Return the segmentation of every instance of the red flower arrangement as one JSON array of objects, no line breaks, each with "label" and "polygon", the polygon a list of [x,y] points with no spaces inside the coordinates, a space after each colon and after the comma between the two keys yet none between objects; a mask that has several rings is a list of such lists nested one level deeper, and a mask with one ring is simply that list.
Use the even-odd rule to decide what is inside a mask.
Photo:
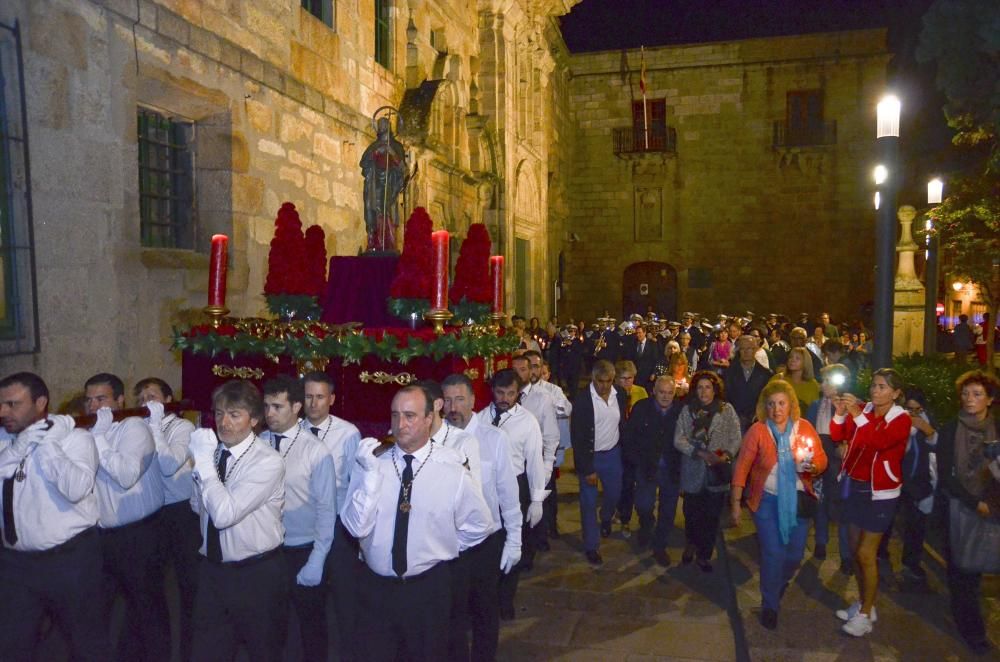
[{"label": "red flower arrangement", "polygon": [[433,266],[431,236],[433,225],[431,218],[423,207],[417,207],[413,211],[405,226],[403,251],[397,264],[395,277],[390,288],[391,298],[429,299],[433,290]]},{"label": "red flower arrangement", "polygon": [[270,245],[268,260],[268,272],[264,289],[265,295],[307,294],[309,289],[303,259],[305,240],[302,231],[302,224],[294,204],[285,201],[280,208],[275,223],[275,233]]},{"label": "red flower arrangement", "polygon": [[327,258],[325,240],[325,233],[319,225],[312,225],[306,230],[304,238],[305,242],[305,257],[306,281],[309,289],[306,293],[317,297],[322,296],[326,287],[327,273]]},{"label": "red flower arrangement", "polygon": [[462,243],[455,269],[454,281],[450,291],[450,300],[453,305],[464,301],[490,304],[492,297],[492,292],[489,271],[489,259],[491,248],[491,240],[486,226],[480,223],[470,225],[467,236]]}]

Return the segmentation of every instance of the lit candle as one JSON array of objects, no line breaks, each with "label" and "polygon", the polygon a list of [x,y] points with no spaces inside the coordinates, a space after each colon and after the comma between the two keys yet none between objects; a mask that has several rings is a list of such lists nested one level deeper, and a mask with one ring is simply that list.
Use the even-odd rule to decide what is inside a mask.
[{"label": "lit candle", "polygon": [[432,309],[447,309],[449,254],[449,233],[444,230],[432,232],[432,244],[435,269],[434,274],[435,278]]},{"label": "lit candle", "polygon": [[504,257],[501,255],[490,256],[490,273],[493,287],[492,310],[493,313],[502,313],[504,306]]},{"label": "lit candle", "polygon": [[226,290],[227,264],[228,255],[227,251],[228,239],[226,235],[217,234],[212,236],[211,245],[209,278],[208,289],[208,306],[221,308],[225,308]]}]

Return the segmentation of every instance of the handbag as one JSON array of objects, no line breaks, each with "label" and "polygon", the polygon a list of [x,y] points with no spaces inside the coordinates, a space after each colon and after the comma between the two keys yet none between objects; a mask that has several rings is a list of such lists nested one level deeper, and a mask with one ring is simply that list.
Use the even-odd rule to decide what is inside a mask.
[{"label": "handbag", "polygon": [[951,498],[949,505],[949,527],[950,561],[961,570],[971,573],[1000,573],[1000,522],[993,518],[984,518],[957,499]]},{"label": "handbag", "polygon": [[711,488],[729,487],[733,476],[732,460],[727,458],[720,462],[707,467],[706,487]]},{"label": "handbag", "polygon": [[797,492],[797,517],[801,519],[811,519],[816,516],[818,500],[808,493],[799,489]]}]

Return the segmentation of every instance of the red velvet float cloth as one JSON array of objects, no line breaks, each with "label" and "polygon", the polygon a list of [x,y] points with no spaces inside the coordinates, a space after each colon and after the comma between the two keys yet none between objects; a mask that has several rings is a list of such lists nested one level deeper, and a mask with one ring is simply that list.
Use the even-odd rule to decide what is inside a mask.
[{"label": "red velvet float cloth", "polygon": [[361,322],[366,327],[381,327],[400,324],[387,310],[390,287],[395,274],[398,256],[335,256],[330,259],[329,274],[326,293],[320,302],[323,311],[321,321],[332,324],[341,324],[349,322]]}]

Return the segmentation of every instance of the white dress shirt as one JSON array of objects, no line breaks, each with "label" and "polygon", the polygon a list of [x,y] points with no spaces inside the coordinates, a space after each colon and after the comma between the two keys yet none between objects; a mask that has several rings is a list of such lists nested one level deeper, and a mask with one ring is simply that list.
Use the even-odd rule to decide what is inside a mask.
[{"label": "white dress shirt", "polygon": [[[16,439],[0,442],[0,481],[12,477],[24,458],[25,481],[14,481],[13,510],[17,543],[11,548],[20,551],[40,551],[49,549],[66,542],[78,534],[96,525],[99,518],[99,508],[94,490],[99,460],[93,436],[87,430],[75,429],[62,439],[36,444],[18,443]],[[9,548],[5,538],[0,536],[3,546]],[[0,507],[3,498],[0,492]]]},{"label": "white dress shirt", "polygon": [[589,388],[593,404],[595,428],[594,452],[607,451],[612,449],[619,443],[619,425],[621,414],[617,399],[617,392],[614,386],[606,402],[600,395],[599,396],[592,383]]},{"label": "white dress shirt", "polygon": [[157,512],[164,504],[164,489],[157,460],[156,448],[150,428],[140,417],[129,417],[114,423],[105,435],[94,435],[99,457],[99,467],[95,489],[100,511],[99,525],[103,528],[113,528],[139,521]]},{"label": "white dress shirt", "polygon": [[[282,518],[285,531],[284,545],[294,547],[312,543],[314,547],[309,559],[322,565],[332,544],[337,513],[336,492],[336,474],[332,457],[325,446],[310,432],[297,425],[280,433],[283,437],[278,453],[285,462],[284,488],[285,494]],[[275,433],[268,431],[260,436],[273,447]]]},{"label": "white dress shirt", "polygon": [[509,451],[510,443],[502,429],[484,423],[477,417],[473,415],[464,431],[478,439],[482,467],[481,478],[482,492],[493,520],[489,533],[495,533],[502,527],[506,529],[507,540],[512,544],[520,542],[523,517],[520,506],[519,490]]},{"label": "white dress shirt", "polygon": [[551,475],[560,441],[555,404],[550,394],[536,384],[528,384],[521,392],[521,405],[535,417],[541,430],[543,442],[543,461],[546,475]]},{"label": "white dress shirt", "polygon": [[[411,468],[414,474],[411,493],[406,550],[407,564],[406,577],[416,576],[432,568],[440,562],[456,558],[461,550],[472,547],[486,538],[490,531],[492,520],[486,504],[463,460],[454,450],[429,442],[414,453]],[[392,551],[402,474],[406,466],[401,450],[397,447],[379,456],[375,471],[353,470],[347,503],[342,511],[342,520],[346,528],[359,539],[364,560],[371,570],[380,576],[395,577],[392,565]]]},{"label": "white dress shirt", "polygon": [[754,359],[763,367],[770,370],[769,362],[769,358],[767,353],[762,346],[755,353]]},{"label": "white dress shirt", "polygon": [[562,388],[557,385],[547,381],[542,380],[534,384],[536,388],[540,388],[549,394],[552,399],[556,409],[557,418],[569,418],[572,411],[572,404],[566,396]]},{"label": "white dress shirt", "polygon": [[[529,486],[531,501],[543,501],[548,492],[545,488],[549,477],[545,472],[542,435],[538,422],[530,412],[520,405],[515,405],[501,415],[499,426],[506,434],[510,443],[509,448],[515,475],[526,473]],[[481,424],[491,426],[496,407],[492,404],[476,414]]]},{"label": "white dress shirt", "polygon": [[309,432],[313,426],[320,429],[316,435],[327,448],[333,459],[336,476],[336,501],[338,509],[342,509],[346,501],[346,496],[350,481],[351,470],[355,463],[355,457],[361,437],[358,427],[345,420],[331,415],[316,427],[305,418],[300,423],[300,427]]},{"label": "white dress shirt", "polygon": [[193,462],[188,455],[188,448],[191,434],[196,427],[189,421],[173,414],[165,414],[160,425],[156,427],[150,426],[156,449],[157,458],[164,490],[164,506],[190,500],[193,487],[191,472],[193,468]]},{"label": "white dress shirt", "polygon": [[215,464],[202,473],[197,465],[193,473],[195,489],[192,504],[195,512],[199,513],[202,536],[201,553],[207,556],[206,536],[209,516],[219,531],[223,561],[228,562],[240,560],[267,552],[283,544],[284,532],[281,517],[284,500],[284,462],[268,443],[252,434],[229,450],[231,454],[227,464],[227,478],[224,484],[215,473],[219,456],[224,447],[220,444],[215,453]]},{"label": "white dress shirt", "polygon": [[461,428],[451,425],[447,420],[443,420],[441,426],[431,437],[434,442],[455,451],[467,462],[467,466],[473,479],[480,488],[481,460],[481,454],[478,439]]}]

